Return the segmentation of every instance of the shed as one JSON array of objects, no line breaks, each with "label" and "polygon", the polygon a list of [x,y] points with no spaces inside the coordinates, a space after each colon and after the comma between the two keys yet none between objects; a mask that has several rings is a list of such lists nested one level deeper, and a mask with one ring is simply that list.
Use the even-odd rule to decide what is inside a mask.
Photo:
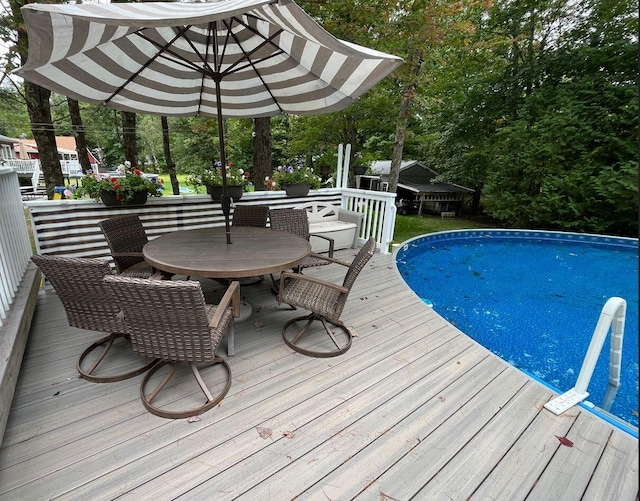
[{"label": "shed", "polygon": [[[451,183],[435,183],[434,180],[438,173],[421,162],[414,160],[400,162],[399,180],[397,192],[399,200],[406,200],[417,209],[420,214],[424,211],[438,213],[453,213],[460,215],[465,195],[472,195],[475,190]],[[386,187],[389,177],[391,161],[375,161],[371,167],[371,172],[375,175],[380,177],[380,185]]]}]

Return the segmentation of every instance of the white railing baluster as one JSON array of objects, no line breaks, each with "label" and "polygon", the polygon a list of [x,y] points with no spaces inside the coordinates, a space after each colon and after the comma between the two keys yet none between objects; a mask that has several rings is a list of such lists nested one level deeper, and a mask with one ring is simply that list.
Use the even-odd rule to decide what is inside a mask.
[{"label": "white railing baluster", "polygon": [[31,249],[18,180],[17,174],[12,167],[0,167],[0,328],[6,318],[27,266],[31,255]]}]

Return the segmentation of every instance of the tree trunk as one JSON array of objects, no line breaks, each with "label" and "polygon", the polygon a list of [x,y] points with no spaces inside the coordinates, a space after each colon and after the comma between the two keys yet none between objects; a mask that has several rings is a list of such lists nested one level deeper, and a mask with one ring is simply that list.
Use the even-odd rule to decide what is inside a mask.
[{"label": "tree trunk", "polygon": [[270,117],[254,118],[254,150],[253,163],[254,169],[253,178],[255,190],[260,191],[266,189],[265,177],[270,177],[272,173],[271,156],[271,144],[270,121]]},{"label": "tree trunk", "polygon": [[91,166],[87,150],[87,147],[81,115],[78,101],[67,97],[67,100],[72,126],[76,143],[76,148],[80,165],[84,174],[86,174],[91,170]]},{"label": "tree trunk", "polygon": [[[50,91],[30,82],[24,81],[24,95],[30,119],[32,132],[38,148],[40,163],[49,200],[53,198],[55,186],[64,186],[64,181],[57,150],[49,100],[50,96]],[[19,1],[8,1],[13,15],[13,21],[17,34],[17,40],[16,49],[22,65],[26,63],[28,48],[28,42],[27,33],[20,8],[25,4]]]},{"label": "tree trunk", "polygon": [[131,165],[138,168],[137,151],[136,124],[136,117],[135,113],[127,112],[121,112],[123,133],[123,147],[125,159],[132,163]]},{"label": "tree trunk", "polygon": [[396,126],[396,132],[390,169],[388,191],[390,192],[397,193],[397,187],[399,179],[399,171],[402,159],[411,101],[414,96],[417,83],[417,78],[421,69],[422,59],[422,55],[421,51],[412,51],[409,58],[413,62],[411,68],[415,78],[403,89],[400,110]]},{"label": "tree trunk", "polygon": [[399,179],[399,171],[402,159],[405,138],[408,121],[410,104],[413,95],[414,87],[412,84],[411,86],[403,90],[400,112],[397,120],[395,137],[392,157],[390,169],[388,191],[390,192],[397,193],[397,187]]},{"label": "tree trunk", "polygon": [[40,162],[45,182],[48,198],[53,199],[55,186],[64,186],[64,180],[60,164],[52,121],[49,98],[50,91],[25,80],[24,85],[25,96],[33,133],[38,149]]},{"label": "tree trunk", "polygon": [[180,194],[178,181],[176,173],[175,163],[173,162],[170,147],[170,138],[169,133],[168,120],[166,116],[161,116],[162,135],[163,145],[163,151],[165,159],[167,171],[169,173],[173,195],[178,195]]}]

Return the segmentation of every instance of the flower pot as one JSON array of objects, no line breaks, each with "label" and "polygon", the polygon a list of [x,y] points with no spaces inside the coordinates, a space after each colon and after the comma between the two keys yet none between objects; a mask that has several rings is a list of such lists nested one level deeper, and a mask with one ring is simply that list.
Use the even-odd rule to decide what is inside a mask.
[{"label": "flower pot", "polygon": [[366,172],[368,167],[364,166],[357,165],[352,167],[355,175],[364,175]]},{"label": "flower pot", "polygon": [[302,197],[307,195],[310,189],[310,183],[298,183],[294,184],[283,184],[283,187],[288,197]]},{"label": "flower pot", "polygon": [[[242,196],[243,192],[243,185],[236,185],[234,186],[227,186],[227,195],[231,197],[235,201],[239,200]],[[208,185],[206,188],[212,199],[216,202],[220,202],[223,190],[222,191],[222,186],[218,186]]]},{"label": "flower pot", "polygon": [[116,195],[113,191],[101,190],[100,194],[102,202],[106,206],[120,206],[125,205],[129,206],[138,205],[143,205],[146,203],[148,195],[148,191],[138,191],[134,192],[133,199],[129,202],[124,202],[116,199]]}]

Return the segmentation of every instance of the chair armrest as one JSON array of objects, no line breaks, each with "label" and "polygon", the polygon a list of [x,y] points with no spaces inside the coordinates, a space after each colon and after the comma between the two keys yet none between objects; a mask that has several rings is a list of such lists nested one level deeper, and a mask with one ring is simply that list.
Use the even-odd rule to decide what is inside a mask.
[{"label": "chair armrest", "polygon": [[313,277],[292,272],[283,272],[280,277],[280,281],[278,299],[278,304],[281,304],[281,291],[284,291],[285,281],[287,278],[297,280],[305,280],[305,281],[320,285],[327,288],[333,289],[341,293],[346,294],[350,291],[346,288],[340,285]]},{"label": "chair armrest", "polygon": [[218,325],[225,310],[230,306],[233,308],[233,316],[237,318],[240,313],[240,285],[238,281],[232,281],[230,284],[215,311],[214,315],[209,324],[209,328],[216,328]]},{"label": "chair armrest", "polygon": [[350,267],[351,264],[347,262],[334,258],[320,254],[315,253],[311,253],[310,256],[324,260],[330,263],[333,263],[341,265],[346,267]]},{"label": "chair armrest", "polygon": [[[334,247],[334,239],[330,237],[324,235],[316,234],[310,234],[310,238],[312,237],[321,238],[328,241],[329,245],[328,256],[332,258],[333,257]],[[320,257],[324,258],[324,256],[316,255],[316,257]]]}]

